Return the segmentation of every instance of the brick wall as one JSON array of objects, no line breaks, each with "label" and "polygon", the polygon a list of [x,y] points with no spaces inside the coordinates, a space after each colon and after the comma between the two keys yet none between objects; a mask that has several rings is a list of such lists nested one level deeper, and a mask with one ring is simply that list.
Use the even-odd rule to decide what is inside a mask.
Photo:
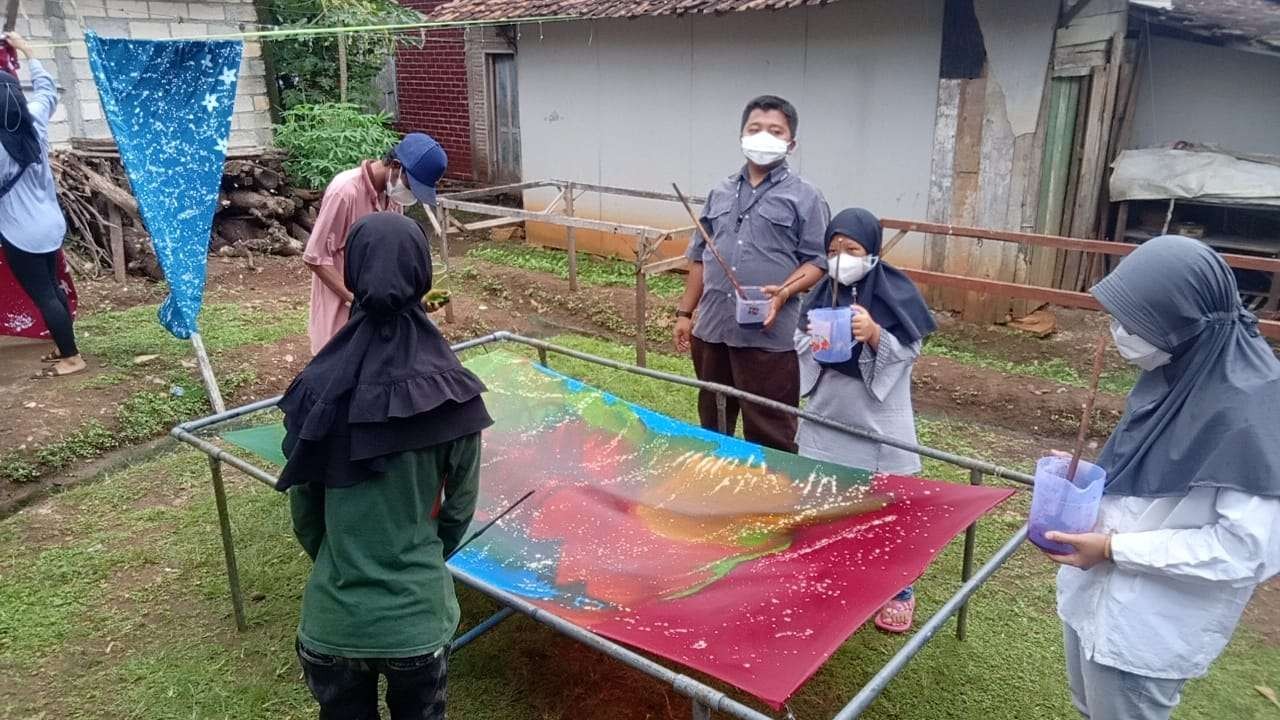
[{"label": "brick wall", "polygon": [[[480,179],[476,171],[472,148],[471,112],[469,106],[466,55],[466,39],[463,30],[426,32],[423,48],[402,48],[397,52],[396,67],[397,103],[399,115],[398,129],[404,132],[426,132],[438,140],[449,155],[448,177],[459,180],[473,181]],[[428,14],[444,0],[400,0],[402,4]]]},{"label": "brick wall", "polygon": [[[106,37],[130,37],[136,39],[158,39],[232,33],[256,29],[257,16],[253,0],[202,0],[198,2],[163,2],[136,0],[77,0],[74,4],[53,0],[37,0],[22,3],[16,30],[30,39],[33,45],[64,45],[56,48],[37,47],[35,52],[60,85],[60,105],[50,127],[50,138],[55,146],[66,143],[71,137],[106,138],[111,137],[92,76],[86,48],[81,39],[88,28]],[[262,47],[257,41],[246,41],[241,69],[230,143],[232,147],[268,146],[273,142]]]}]

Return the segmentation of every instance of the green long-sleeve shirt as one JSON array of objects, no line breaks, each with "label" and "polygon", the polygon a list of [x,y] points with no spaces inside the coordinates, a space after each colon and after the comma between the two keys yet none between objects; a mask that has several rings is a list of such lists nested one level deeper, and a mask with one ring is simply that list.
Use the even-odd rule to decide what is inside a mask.
[{"label": "green long-sleeve shirt", "polygon": [[289,490],[295,536],[315,563],[305,590],[299,634],[303,643],[317,652],[348,658],[384,658],[411,657],[431,653],[446,644],[457,630],[459,611],[452,580],[443,558],[459,545],[472,518],[477,498],[481,440],[479,433],[426,449],[401,453],[389,459],[386,473],[345,489],[300,484]]}]

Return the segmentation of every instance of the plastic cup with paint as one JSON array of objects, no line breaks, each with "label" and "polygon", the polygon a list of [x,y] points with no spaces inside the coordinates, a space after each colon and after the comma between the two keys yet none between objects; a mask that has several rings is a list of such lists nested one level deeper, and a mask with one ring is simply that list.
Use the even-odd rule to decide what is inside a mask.
[{"label": "plastic cup with paint", "polygon": [[809,331],[814,359],[821,363],[840,363],[848,361],[852,357],[853,342],[851,326],[853,309],[847,307],[820,308],[808,311]]},{"label": "plastic cup with paint", "polygon": [[1107,472],[1102,467],[1080,460],[1073,482],[1066,478],[1071,458],[1051,455],[1038,461],[1035,473],[1035,483],[1029,521],[1029,540],[1050,554],[1071,554],[1075,550],[1070,546],[1052,542],[1045,538],[1046,532],[1061,532],[1074,534],[1090,532],[1096,523]]},{"label": "plastic cup with paint", "polygon": [[763,328],[764,322],[768,315],[771,301],[765,294],[762,287],[752,286],[742,287],[743,294],[735,296],[737,301],[736,310],[736,320],[740,326],[748,328]]}]

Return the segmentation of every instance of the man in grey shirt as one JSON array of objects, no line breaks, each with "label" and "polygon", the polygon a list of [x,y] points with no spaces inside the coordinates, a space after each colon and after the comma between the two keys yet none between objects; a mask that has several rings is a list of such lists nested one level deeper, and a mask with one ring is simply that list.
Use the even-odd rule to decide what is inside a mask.
[{"label": "man in grey shirt", "polygon": [[[798,113],[788,101],[772,96],[761,96],[751,101],[743,111],[741,141],[747,165],[710,190],[701,220],[723,262],[723,267],[701,233],[696,233],[686,255],[691,261],[685,291],[677,309],[675,340],[678,351],[691,351],[697,375],[701,380],[722,384],[794,406],[799,404],[799,368],[792,338],[801,312],[799,297],[821,279],[826,271],[825,231],[831,213],[820,191],[791,171],[785,160],[794,148]],[[733,435],[741,411],[746,440],[789,452],[795,452],[796,417],[729,398],[724,431]],[[736,319],[737,296],[730,273],[742,287],[760,287],[771,302],[762,326],[740,326]],[[704,428],[720,429],[715,394],[702,391],[699,398],[699,419]]]}]

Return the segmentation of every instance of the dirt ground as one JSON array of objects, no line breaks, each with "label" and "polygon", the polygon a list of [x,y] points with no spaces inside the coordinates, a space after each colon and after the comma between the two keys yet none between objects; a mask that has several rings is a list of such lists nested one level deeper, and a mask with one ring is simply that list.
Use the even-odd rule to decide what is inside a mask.
[{"label": "dirt ground", "polygon": [[[565,281],[549,275],[462,258],[467,246],[457,243],[452,273],[437,267],[438,283],[453,290],[454,322],[439,322],[446,336],[455,342],[503,329],[541,338],[572,331],[632,343],[635,295],[631,288],[584,287],[573,294]],[[1008,430],[1031,444],[1062,446],[1071,440],[1086,391],[1038,377],[1017,377],[943,357],[923,357],[915,372],[916,404],[923,413],[943,417],[952,416]],[[14,450],[27,455],[60,438],[90,418],[109,420],[120,403],[142,388],[168,387],[164,378],[131,369],[128,382],[94,382],[96,377],[118,371],[89,356],[90,372],[67,378],[40,380],[30,378],[50,343],[0,337],[0,454]],[[241,258],[210,258],[206,303],[234,303],[268,316],[277,311],[303,312],[309,299],[309,273],[298,258],[265,257],[250,262]],[[1046,340],[944,319],[942,333],[977,347],[997,347],[1002,357],[1015,362],[1062,358],[1078,360],[1082,373],[1088,360],[1088,347],[1101,328],[1097,314],[1059,312],[1060,332]],[[251,370],[254,380],[227,400],[247,401],[281,392],[310,357],[306,336],[298,333],[272,344],[240,347],[215,356],[216,371]],[[82,314],[157,303],[165,295],[163,286],[132,277],[123,287],[107,279],[79,281]],[[649,298],[651,350],[670,352],[669,330],[673,321],[672,300],[653,296]],[[1114,420],[1124,405],[1120,397],[1104,396],[1099,399],[1099,418]],[[0,507],[14,492],[31,493],[33,482],[17,487],[0,480]],[[190,377],[197,377],[193,361],[182,363]]]}]

